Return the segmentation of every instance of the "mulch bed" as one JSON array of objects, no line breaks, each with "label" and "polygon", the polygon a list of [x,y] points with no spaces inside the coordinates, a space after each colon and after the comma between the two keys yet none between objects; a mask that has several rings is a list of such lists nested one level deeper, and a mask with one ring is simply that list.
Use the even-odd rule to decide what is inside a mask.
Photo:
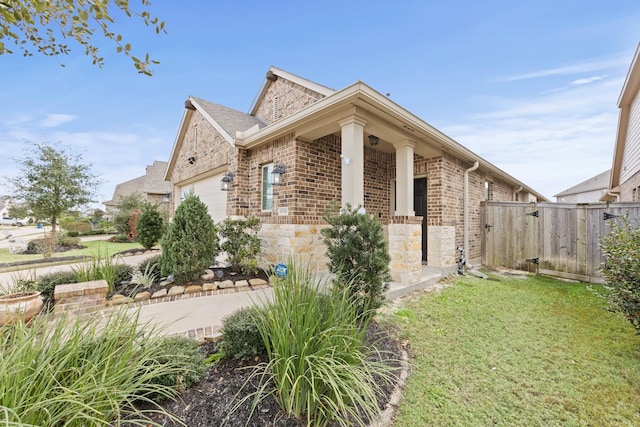
[{"label": "mulch bed", "polygon": [[[184,391],[177,400],[167,400],[161,406],[190,427],[209,426],[242,427],[246,426],[261,427],[267,426],[278,427],[304,427],[306,422],[288,416],[282,412],[275,398],[271,395],[263,398],[252,413],[251,402],[247,401],[231,414],[231,408],[235,402],[234,397],[241,399],[257,389],[257,380],[245,385],[249,379],[251,370],[246,368],[265,361],[265,357],[259,357],[247,362],[225,359],[208,369],[201,380]],[[400,362],[403,350],[402,346],[387,329],[373,321],[367,333],[369,342],[375,342],[376,347],[390,359],[387,363],[396,368],[396,375],[400,375]],[[380,411],[384,409],[396,385],[395,383],[386,383],[381,385],[384,393],[379,400]],[[218,349],[216,343],[206,343],[201,346],[201,351],[207,355],[215,353]],[[161,416],[153,420],[164,426],[176,427],[180,425]],[[338,425],[334,423],[328,427],[334,427]]]}]

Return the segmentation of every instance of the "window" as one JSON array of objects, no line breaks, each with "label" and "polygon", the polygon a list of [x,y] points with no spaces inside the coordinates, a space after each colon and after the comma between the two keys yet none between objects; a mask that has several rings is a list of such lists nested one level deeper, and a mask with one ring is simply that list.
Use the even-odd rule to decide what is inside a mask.
[{"label": "window", "polygon": [[491,182],[485,181],[484,186],[484,197],[486,201],[490,201],[493,200],[493,187]]},{"label": "window", "polygon": [[273,188],[272,179],[273,163],[262,166],[262,186],[261,197],[262,201],[261,206],[262,211],[271,211],[273,208]]}]

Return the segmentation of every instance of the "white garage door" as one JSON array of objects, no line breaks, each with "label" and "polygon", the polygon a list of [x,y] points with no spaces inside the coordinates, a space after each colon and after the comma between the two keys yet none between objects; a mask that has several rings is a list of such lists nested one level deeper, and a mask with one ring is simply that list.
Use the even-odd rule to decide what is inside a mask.
[{"label": "white garage door", "polygon": [[218,174],[184,186],[181,189],[181,194],[185,195],[188,191],[192,190],[208,208],[208,212],[215,223],[220,222],[226,218],[226,209],[227,193],[219,188],[223,174]]}]

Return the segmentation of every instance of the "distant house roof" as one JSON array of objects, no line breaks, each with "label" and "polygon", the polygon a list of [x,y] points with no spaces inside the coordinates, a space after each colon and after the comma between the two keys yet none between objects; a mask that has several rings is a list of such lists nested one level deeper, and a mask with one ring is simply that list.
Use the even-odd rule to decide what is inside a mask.
[{"label": "distant house roof", "polygon": [[119,199],[137,192],[144,195],[153,194],[168,194],[171,190],[170,183],[164,180],[164,175],[167,163],[162,161],[154,161],[153,165],[147,166],[145,175],[132,179],[116,185],[112,199],[103,203],[105,206],[115,206],[119,203]]},{"label": "distant house roof", "polygon": [[557,194],[553,197],[561,197],[593,191],[600,190],[604,190],[608,188],[611,170],[609,169],[576,185]]}]

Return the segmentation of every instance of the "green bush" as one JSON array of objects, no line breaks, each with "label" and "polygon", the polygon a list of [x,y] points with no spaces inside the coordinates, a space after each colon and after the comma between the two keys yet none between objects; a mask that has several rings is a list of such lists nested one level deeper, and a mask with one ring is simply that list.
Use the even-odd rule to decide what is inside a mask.
[{"label": "green bush", "polygon": [[74,237],[70,235],[66,235],[62,234],[63,235],[58,235],[56,242],[58,246],[68,247],[72,247],[80,245],[80,238],[78,237]]},{"label": "green bush", "polygon": [[90,222],[89,218],[64,217],[59,220],[60,227],[68,232],[73,232],[82,233],[90,230],[92,226]]},{"label": "green bush", "polygon": [[[165,378],[186,374],[184,358],[168,356],[158,331],[148,330],[141,334],[142,324],[122,310],[112,312],[105,318],[98,316],[76,318],[58,317],[54,323],[49,316],[37,316],[27,325],[21,322],[0,326],[0,426],[62,426],[73,427],[119,425],[126,419],[128,425],[142,426],[159,425],[154,420],[159,412],[170,417],[173,423],[176,419],[152,401],[158,396],[171,397],[177,396],[178,388],[163,384]],[[147,406],[143,415],[131,402],[139,402]]]},{"label": "green bush", "polygon": [[213,263],[218,252],[218,242],[216,229],[206,207],[195,194],[188,194],[176,210],[173,219],[161,241],[163,252],[161,259],[161,272],[162,276],[174,275],[177,284],[196,279],[201,275],[203,271]]},{"label": "green bush", "polygon": [[[176,368],[164,375],[160,375],[153,378],[153,384],[170,387],[178,390],[183,391],[193,384],[200,380],[206,370],[206,366],[204,362],[204,355],[199,352],[198,344],[192,339],[185,337],[162,337],[158,343],[158,353],[155,359],[155,363],[162,365],[172,365]],[[162,401],[164,396],[160,395],[152,396],[153,400]]]},{"label": "green bush", "polygon": [[145,259],[138,264],[137,268],[138,272],[143,274],[147,273],[156,275],[160,276],[160,261],[162,255],[158,254]]},{"label": "green bush", "polygon": [[103,228],[96,228],[98,229],[94,229],[81,233],[81,235],[86,236],[90,236],[107,234],[106,230]]},{"label": "green bush", "polygon": [[30,240],[27,244],[27,250],[28,252],[39,253],[43,253],[44,249],[44,240],[42,239],[32,239],[34,240]]},{"label": "green bush", "polygon": [[110,238],[109,241],[115,243],[126,243],[130,242],[130,240],[127,236],[122,234],[118,234]]},{"label": "green bush", "polygon": [[76,231],[67,231],[66,234],[69,237],[78,237],[80,234],[80,232]]},{"label": "green bush", "polygon": [[38,291],[40,291],[44,304],[45,311],[49,311],[53,308],[54,302],[54,296],[55,286],[65,284],[78,283],[78,279],[75,273],[71,271],[60,271],[58,272],[54,272],[42,275],[37,277],[38,287]]},{"label": "green bush", "polygon": [[227,218],[218,225],[218,230],[221,250],[227,254],[227,259],[234,271],[246,274],[252,273],[256,274],[258,270],[257,256],[259,255],[261,248],[261,241],[258,235],[261,225],[259,218],[255,217],[244,219],[233,219]]},{"label": "green bush", "polygon": [[163,218],[156,205],[152,205],[148,204],[144,209],[138,220],[136,229],[138,240],[145,248],[149,249],[158,243],[164,232],[165,226]]},{"label": "green bush", "polygon": [[[306,420],[307,425],[322,426],[333,423],[343,426],[364,425],[363,418],[374,419],[378,412],[378,398],[382,395],[381,384],[392,379],[391,367],[373,356],[375,350],[364,343],[369,316],[358,319],[359,312],[347,290],[328,286],[315,279],[310,269],[302,270],[290,264],[289,274],[285,278],[276,280],[273,298],[265,302],[263,309],[257,312],[257,323],[267,350],[268,363],[254,367],[254,375],[264,381],[259,389],[265,394],[268,388],[264,382],[268,378],[276,386],[274,395],[285,412],[301,420]],[[261,399],[259,390],[253,397],[255,403]]]},{"label": "green bush", "polygon": [[145,202],[144,197],[141,193],[137,192],[124,196],[120,196],[118,201],[117,210],[113,219],[113,226],[118,234],[128,236],[132,234],[131,225],[131,220],[133,212],[142,208]]},{"label": "green bush", "polygon": [[224,355],[236,359],[244,360],[266,353],[266,348],[256,321],[257,321],[259,308],[255,307],[246,307],[235,311],[222,319],[222,324],[220,331],[222,336],[221,349]]},{"label": "green bush", "polygon": [[602,274],[611,290],[609,294],[609,301],[614,308],[622,313],[631,322],[638,332],[640,331],[640,227],[631,227],[627,214],[621,218],[621,223],[613,223],[611,233],[600,238],[600,246],[605,260],[601,270]]},{"label": "green bush", "polygon": [[382,225],[377,217],[362,213],[348,205],[339,212],[336,204],[325,211],[324,218],[330,226],[320,230],[327,248],[327,255],[329,259],[329,271],[335,275],[334,285],[348,289],[356,305],[361,313],[377,309],[383,304],[385,297],[384,293],[388,289],[391,278],[389,269],[390,257],[384,237]]}]

